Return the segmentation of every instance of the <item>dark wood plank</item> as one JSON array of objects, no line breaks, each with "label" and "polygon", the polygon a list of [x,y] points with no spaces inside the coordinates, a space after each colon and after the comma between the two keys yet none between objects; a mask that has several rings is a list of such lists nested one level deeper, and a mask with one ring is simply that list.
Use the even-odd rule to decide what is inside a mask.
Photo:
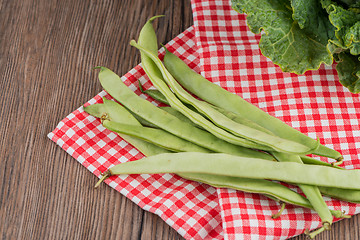
[{"label": "dark wood plank", "polygon": [[[95,65],[103,65],[115,70],[120,75],[124,74],[139,62],[139,53],[128,44],[129,40],[136,37],[145,21],[152,15],[165,14],[165,18],[155,23],[159,41],[165,43],[192,25],[192,14],[189,0],[183,1],[174,1],[160,0],[156,1],[136,0],[108,1],[54,0],[0,0],[0,65],[3,69],[0,73],[0,87],[3,98],[1,102],[0,143],[0,156],[2,167],[0,171],[0,239],[145,239],[184,239],[156,215],[144,211],[122,195],[105,185],[95,192],[92,187],[97,179],[71,157],[49,140],[46,136],[62,118],[102,90],[92,69]],[[334,224],[333,230],[320,235],[317,239],[359,239],[359,230],[360,216]],[[293,239],[304,239],[303,235]]]},{"label": "dark wood plank", "polygon": [[[1,124],[1,160],[5,166],[1,170],[1,239],[41,239],[61,239],[65,238],[88,239],[139,239],[143,236],[163,236],[167,239],[179,239],[178,234],[157,217],[147,213],[112,189],[107,187],[94,191],[92,186],[96,178],[54,144],[47,139],[46,134],[53,129],[62,118],[100,91],[101,88],[91,68],[97,65],[103,65],[116,70],[120,74],[124,74],[139,62],[138,52],[128,45],[129,40],[136,37],[142,25],[149,16],[165,13],[164,25],[158,28],[163,42],[168,41],[193,23],[190,12],[175,24],[171,16],[176,13],[179,17],[184,4],[190,6],[188,1],[174,3],[165,1],[154,2],[130,1],[1,1],[1,63],[3,67],[1,75],[4,98],[2,102],[1,115],[4,119]],[[144,228],[144,219],[150,219]]]}]

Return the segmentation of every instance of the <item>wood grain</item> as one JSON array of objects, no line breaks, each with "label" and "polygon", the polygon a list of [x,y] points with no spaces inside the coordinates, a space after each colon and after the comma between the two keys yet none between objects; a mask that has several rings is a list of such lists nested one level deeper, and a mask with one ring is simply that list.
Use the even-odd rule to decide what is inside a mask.
[{"label": "wood grain", "polygon": [[[165,18],[155,24],[159,40],[165,43],[192,25],[192,15],[190,1],[175,1],[162,0],[154,1],[138,0],[104,1],[62,0],[0,0],[0,72],[2,100],[0,130],[0,185],[0,239],[172,239],[183,239],[179,234],[155,215],[144,211],[110,187],[102,187],[95,192],[92,187],[97,178],[83,167],[46,137],[61,119],[102,90],[92,69],[95,65],[103,65],[115,70],[119,74],[124,74],[139,62],[139,55],[135,49],[129,46],[129,40],[136,37],[146,19],[153,15],[164,14]],[[334,224],[333,230],[322,234],[317,238],[322,240],[337,239],[359,239],[359,230],[360,216]],[[303,235],[293,239],[305,239]]]}]

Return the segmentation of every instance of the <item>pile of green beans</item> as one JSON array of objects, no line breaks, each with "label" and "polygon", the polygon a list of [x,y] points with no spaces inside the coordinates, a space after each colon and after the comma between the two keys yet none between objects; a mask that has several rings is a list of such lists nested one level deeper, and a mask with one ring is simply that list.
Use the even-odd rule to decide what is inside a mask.
[{"label": "pile of green beans", "polygon": [[[168,107],[158,107],[140,97],[128,88],[114,72],[104,67],[99,67],[99,79],[102,86],[118,103],[104,98],[102,104],[96,104],[84,107],[86,112],[100,119],[104,127],[117,133],[146,156],[141,160],[124,163],[114,166],[103,173],[96,187],[109,176],[123,174],[133,174],[174,173],[184,178],[204,183],[220,188],[230,188],[242,191],[262,194],[282,204],[280,211],[274,214],[273,218],[279,217],[286,203],[316,210],[322,221],[322,227],[307,234],[312,238],[322,231],[330,229],[334,217],[339,218],[351,217],[338,210],[330,210],[323,198],[326,195],[346,201],[360,203],[360,170],[346,170],[338,166],[342,161],[341,153],[320,144],[319,140],[312,139],[247,102],[237,95],[229,92],[212,83],[193,71],[179,58],[167,50],[163,62],[158,57],[158,44],[152,21],[159,16],[155,16],[147,21],[140,32],[138,41],[132,40],[130,44],[140,50],[142,67],[156,89],[144,90],[139,82],[140,91],[168,105]],[[281,181],[298,186],[306,197],[277,182],[271,180]],[[311,158],[308,154],[328,157],[337,161],[330,163]]]}]

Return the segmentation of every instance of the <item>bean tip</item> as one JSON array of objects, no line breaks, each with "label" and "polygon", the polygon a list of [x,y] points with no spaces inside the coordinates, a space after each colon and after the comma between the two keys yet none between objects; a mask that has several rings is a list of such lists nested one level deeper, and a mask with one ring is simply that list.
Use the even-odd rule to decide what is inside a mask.
[{"label": "bean tip", "polygon": [[142,93],[144,93],[144,90],[140,80],[138,78],[139,88]]},{"label": "bean tip", "polygon": [[320,141],[319,137],[317,137],[316,144],[313,148],[309,153],[312,153],[318,149],[321,144]]},{"label": "bean tip", "polygon": [[133,38],[130,42],[131,47],[132,46],[136,46],[137,44],[135,40]]},{"label": "bean tip", "polygon": [[151,22],[157,18],[164,17],[165,17],[165,15],[157,15],[152,17],[147,21],[151,23],[153,23]]},{"label": "bean tip", "polygon": [[94,189],[98,188],[103,181],[108,178],[111,174],[109,171],[108,171],[104,172],[104,173],[99,176],[101,176],[98,182],[95,184]]},{"label": "bean tip", "polygon": [[345,214],[347,212],[343,211],[342,210],[341,218],[351,218],[351,215]]},{"label": "bean tip", "polygon": [[315,237],[316,236],[322,232],[326,230],[324,226],[322,226],[322,227],[318,229],[311,232],[307,229],[306,229],[304,233],[305,233],[306,236],[310,239],[314,239]]},{"label": "bean tip", "polygon": [[104,121],[109,120],[110,120],[110,119],[107,113],[104,113],[100,118],[101,123],[102,123],[103,125]]},{"label": "bean tip", "polygon": [[336,161],[341,162],[344,160],[343,156],[341,156],[337,158]]},{"label": "bean tip", "polygon": [[343,158],[342,158],[339,160],[338,161],[339,158],[335,160],[337,161],[330,164],[334,167],[336,167],[342,164],[343,162]]},{"label": "bean tip", "polygon": [[161,44],[161,45],[165,50],[165,56],[171,53],[167,48],[165,45]]},{"label": "bean tip", "polygon": [[271,217],[272,219],[276,219],[280,217],[284,210],[286,205],[284,202],[281,202],[281,207],[279,211],[275,214],[274,213]]}]

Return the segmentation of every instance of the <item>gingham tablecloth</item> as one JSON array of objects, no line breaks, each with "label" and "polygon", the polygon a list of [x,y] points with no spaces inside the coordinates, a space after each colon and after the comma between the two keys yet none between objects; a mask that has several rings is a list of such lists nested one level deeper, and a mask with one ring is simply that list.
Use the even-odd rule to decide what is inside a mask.
[{"label": "gingham tablecloth", "polygon": [[[259,37],[251,33],[246,26],[245,16],[231,10],[230,1],[194,1],[192,3],[194,18],[194,25],[167,44],[168,49],[178,55],[194,70],[201,73],[211,81],[237,94],[271,114],[312,137],[319,137],[321,142],[340,151],[344,155],[346,168],[360,168],[359,154],[356,149],[360,147],[360,113],[355,110],[360,108],[359,96],[350,93],[339,84],[334,67],[322,67],[317,71],[308,72],[301,76],[285,73],[260,54],[258,46]],[[207,185],[185,180],[173,174],[157,174],[155,175],[137,175],[113,177],[109,178],[105,182],[145,210],[155,213],[187,239],[284,239],[301,233],[307,228],[316,228],[320,223],[318,217],[311,211],[289,205],[280,219],[273,220],[269,217],[279,209],[277,203],[257,194],[251,194],[225,189],[216,189]],[[80,107],[60,122],[47,136],[96,176],[115,164],[143,158],[141,153],[114,133],[102,127],[100,121],[84,112],[84,108]],[[138,78],[147,89],[152,86],[139,64],[122,77],[123,81],[140,96],[147,99],[156,105],[159,104],[140,92],[137,83]],[[349,214],[359,213],[360,206],[326,198],[331,208],[344,210]],[[112,98],[103,91],[84,105],[102,102],[101,97]]]},{"label": "gingham tablecloth", "polygon": [[[315,139],[319,137],[321,143],[337,150],[343,154],[345,161],[344,166],[350,169],[355,168],[360,168],[359,152],[360,140],[360,114],[357,110],[360,106],[359,95],[352,94],[339,83],[336,71],[334,66],[322,66],[318,71],[309,71],[300,76],[295,74],[285,73],[268,59],[262,55],[258,46],[260,35],[251,33],[246,24],[246,15],[238,13],[231,9],[231,4],[229,0],[209,0],[205,1],[197,0],[192,0],[192,5],[196,40],[200,61],[200,70],[204,77],[226,89],[239,95],[248,101],[311,137]],[[218,189],[218,194],[225,239],[285,239],[303,233],[306,228],[313,229],[321,226],[320,219],[314,211],[288,205],[280,218],[274,220],[270,218],[279,208],[278,204],[260,195],[225,189]],[[360,213],[360,205],[353,204],[332,199],[326,198],[327,203],[331,209],[341,209],[351,214]]]}]

